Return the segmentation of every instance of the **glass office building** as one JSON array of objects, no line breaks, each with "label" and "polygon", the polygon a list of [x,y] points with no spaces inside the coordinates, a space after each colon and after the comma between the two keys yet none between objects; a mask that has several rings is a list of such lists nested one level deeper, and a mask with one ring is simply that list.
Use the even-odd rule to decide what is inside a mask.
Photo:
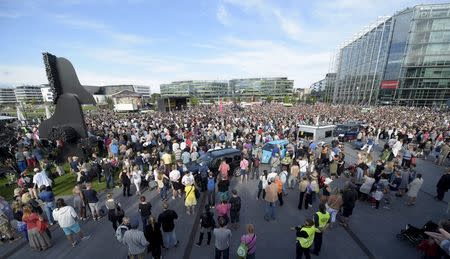
[{"label": "glass office building", "polygon": [[17,100],[15,94],[14,88],[0,88],[0,105],[3,104],[12,104],[17,102]]},{"label": "glass office building", "polygon": [[244,101],[258,101],[270,96],[275,100],[280,100],[285,96],[292,96],[293,90],[293,80],[289,80],[285,77],[275,77],[273,78],[257,78],[235,79],[228,81],[178,81],[167,84],[161,84],[160,87],[161,96],[164,98],[173,97],[195,97],[204,100],[216,100],[219,98],[235,98]]},{"label": "glass office building", "polygon": [[336,79],[334,83],[333,103],[370,104],[392,104],[422,106],[443,106],[450,97],[450,4],[434,4],[432,5],[420,5],[403,10],[390,17],[384,18],[373,27],[343,47],[338,54],[337,61]]},{"label": "glass office building", "polygon": [[232,97],[238,97],[242,100],[249,101],[259,101],[264,99],[270,96],[275,100],[282,100],[286,96],[292,96],[293,90],[294,81],[290,80],[286,77],[274,77],[272,78],[255,78],[237,79],[233,79],[229,81],[229,95]]},{"label": "glass office building", "polygon": [[31,102],[35,102],[39,103],[43,102],[43,98],[42,94],[41,89],[42,86],[33,86],[25,85],[23,86],[17,86],[14,91],[17,102],[26,102],[24,103]]},{"label": "glass office building", "polygon": [[222,97],[227,97],[229,93],[228,84],[226,81],[210,81],[194,80],[192,81],[177,81],[167,84],[161,84],[160,87],[161,97],[165,98],[172,97],[195,97],[203,100],[216,99]]}]

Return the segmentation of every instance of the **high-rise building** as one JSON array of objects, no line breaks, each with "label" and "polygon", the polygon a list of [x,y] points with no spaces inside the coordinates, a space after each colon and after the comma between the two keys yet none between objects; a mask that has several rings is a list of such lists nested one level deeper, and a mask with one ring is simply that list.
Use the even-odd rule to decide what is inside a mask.
[{"label": "high-rise building", "polygon": [[41,103],[43,100],[43,98],[41,90],[42,86],[33,86],[25,85],[23,86],[17,86],[14,91],[15,91],[15,94],[17,102],[34,102]]},{"label": "high-rise building", "polygon": [[287,96],[292,96],[293,90],[294,81],[290,80],[286,77],[275,77],[271,78],[255,78],[237,79],[233,79],[229,81],[229,96],[234,97],[238,97],[244,100],[260,100],[270,96],[271,97],[276,100],[280,100]]},{"label": "high-rise building", "polygon": [[324,93],[323,98],[321,101],[326,102],[330,102],[333,100],[333,96],[334,88],[336,77],[336,73],[327,73],[325,79],[326,80]]},{"label": "high-rise building", "polygon": [[314,83],[310,86],[311,92],[311,96],[315,97],[316,99],[320,101],[324,101],[325,97],[325,92],[327,80],[326,78],[323,79],[318,81]]},{"label": "high-rise building", "polygon": [[0,105],[3,104],[10,104],[15,103],[17,102],[14,90],[14,88],[0,88]]},{"label": "high-rise building", "polygon": [[368,104],[375,104],[379,103],[420,106],[428,106],[443,105],[450,97],[450,4],[432,4],[430,5],[418,5],[399,12],[390,17],[383,17],[374,25],[362,32],[340,49],[336,59],[336,79],[334,83],[333,103]]}]

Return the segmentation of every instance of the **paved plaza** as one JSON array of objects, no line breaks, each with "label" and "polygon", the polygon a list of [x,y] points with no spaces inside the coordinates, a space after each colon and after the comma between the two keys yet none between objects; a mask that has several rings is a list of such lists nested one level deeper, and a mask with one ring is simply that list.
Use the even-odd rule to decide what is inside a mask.
[{"label": "paved plaza", "polygon": [[[396,234],[408,223],[419,226],[430,220],[437,221],[448,216],[446,212],[447,204],[443,202],[438,202],[433,199],[435,192],[435,185],[445,168],[434,164],[431,160],[427,161],[420,159],[417,166],[417,171],[423,174],[424,182],[415,207],[407,207],[405,198],[394,198],[390,209],[373,209],[369,203],[357,202],[348,230],[339,225],[327,231],[324,235],[322,251],[319,258],[377,258],[381,259],[396,258],[420,258],[420,254],[408,242],[396,239]],[[263,219],[265,202],[261,200],[256,200],[257,184],[256,180],[251,181],[247,184],[239,184],[237,179],[233,179],[231,188],[235,188],[239,193],[242,199],[241,222],[239,229],[232,231],[233,237],[230,250],[231,258],[236,258],[235,252],[239,244],[240,236],[245,233],[245,224],[250,223],[255,225],[257,237],[257,247],[256,254],[257,258],[269,259],[274,258],[295,258],[295,232],[289,229],[294,226],[303,223],[305,219],[317,211],[317,200],[312,209],[298,211],[297,207],[298,195],[298,190],[290,190],[285,198],[285,206],[276,208],[276,221],[268,222]],[[1,246],[0,259],[9,254],[9,258],[126,258],[127,248],[117,242],[110,222],[104,217],[98,222],[89,221],[81,223],[82,229],[85,233],[92,235],[91,239],[72,248],[64,237],[61,229],[57,226],[52,226],[53,247],[43,252],[33,252],[23,240],[15,243]],[[195,223],[196,216],[186,216],[183,199],[169,200],[169,206],[180,215],[176,225],[176,234],[181,243],[178,247],[167,251],[163,251],[163,258],[172,259],[186,258],[201,259],[213,258],[214,252],[213,242],[209,247],[204,242],[202,247],[197,247],[192,244],[198,240],[198,230]],[[120,192],[117,188],[114,193],[125,209],[128,216],[138,215],[138,206],[137,196],[126,198],[122,197]],[[146,191],[145,195],[153,205],[152,214],[157,216],[162,210],[161,201],[156,191]],[[356,160],[356,152],[349,143],[345,145],[346,160],[349,165]],[[374,151],[376,159],[379,150]],[[199,203],[204,204],[204,196]],[[104,193],[100,200],[104,200]]]}]

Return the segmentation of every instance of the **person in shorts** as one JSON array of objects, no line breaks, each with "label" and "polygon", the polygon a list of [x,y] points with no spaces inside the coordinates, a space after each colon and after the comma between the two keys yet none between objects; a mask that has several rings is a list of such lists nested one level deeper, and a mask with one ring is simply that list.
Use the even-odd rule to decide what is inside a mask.
[{"label": "person in shorts", "polygon": [[180,182],[181,178],[181,174],[179,170],[178,171],[175,164],[173,167],[173,169],[169,174],[169,179],[170,179],[173,190],[172,199],[174,199],[178,197],[181,193],[182,186]]},{"label": "person in shorts", "polygon": [[247,183],[248,182],[249,162],[246,158],[247,157],[243,157],[243,158],[240,163],[241,182],[242,184],[244,180],[245,179]]},{"label": "person in shorts", "polygon": [[53,212],[53,218],[57,221],[59,225],[62,229],[65,234],[66,238],[71,242],[72,247],[75,247],[78,242],[73,239],[73,235],[78,235],[81,240],[85,240],[90,238],[90,236],[84,236],[82,232],[78,223],[75,219],[78,217],[73,207],[70,206],[65,203],[64,199],[60,198],[56,202],[56,208]]}]

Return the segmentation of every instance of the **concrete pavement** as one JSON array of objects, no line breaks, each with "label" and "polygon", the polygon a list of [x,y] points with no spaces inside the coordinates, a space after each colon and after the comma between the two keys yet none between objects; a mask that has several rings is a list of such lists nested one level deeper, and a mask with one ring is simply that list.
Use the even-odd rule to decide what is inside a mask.
[{"label": "concrete pavement", "polygon": [[[413,258],[420,258],[420,254],[405,241],[397,240],[395,236],[407,223],[420,226],[430,219],[436,221],[449,216],[444,213],[448,205],[443,202],[438,202],[433,199],[435,192],[435,184],[446,168],[434,165],[431,161],[418,159],[417,171],[423,174],[424,182],[415,207],[407,207],[405,198],[393,198],[391,210],[383,209],[375,210],[367,203],[358,202],[350,222],[349,232],[339,225],[325,233],[320,258]],[[277,220],[273,222],[266,222],[263,218],[265,201],[256,200],[257,186],[257,180],[250,181],[247,185],[238,183],[237,179],[233,179],[232,185],[239,193],[242,199],[241,223],[239,229],[232,231],[233,235],[230,251],[230,258],[236,258],[236,250],[239,244],[240,236],[245,233],[245,224],[250,223],[255,225],[257,237],[257,258],[269,259],[274,258],[295,258],[295,232],[290,230],[290,227],[303,223],[306,217],[311,217],[313,213],[317,211],[317,202],[308,210],[297,211],[298,194],[297,190],[288,191],[288,195],[285,199],[285,206],[277,208],[276,213]],[[116,241],[111,224],[105,217],[97,222],[90,221],[81,223],[82,230],[86,233],[92,235],[91,239],[81,243],[73,249],[64,237],[62,231],[58,226],[52,231],[54,247],[43,252],[35,252],[30,249],[27,244],[19,248],[9,258],[104,258],[126,258],[126,248]],[[169,206],[178,212],[179,218],[176,224],[176,234],[181,243],[179,247],[163,252],[163,257],[177,259],[182,258],[205,259],[214,258],[214,239],[210,246],[206,246],[205,239],[201,248],[191,245],[198,240],[198,230],[195,234],[195,240],[190,240],[191,233],[194,228],[195,216],[188,216],[185,212],[183,199],[169,200]],[[137,209],[138,203],[137,195],[126,199],[120,195],[120,190],[115,190],[115,196],[123,205],[127,216],[138,215]],[[156,216],[162,211],[160,198],[155,191],[145,193],[153,206],[152,214]],[[356,152],[350,145],[346,144],[347,161],[350,163],[356,159]],[[0,246],[0,250],[12,246],[8,244]],[[152,257],[148,254],[146,258]]]}]

